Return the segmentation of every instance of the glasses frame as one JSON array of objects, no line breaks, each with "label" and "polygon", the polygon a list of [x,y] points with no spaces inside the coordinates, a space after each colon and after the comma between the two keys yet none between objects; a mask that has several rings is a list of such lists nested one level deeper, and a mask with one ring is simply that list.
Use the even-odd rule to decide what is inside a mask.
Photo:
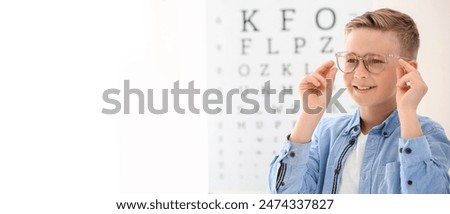
[{"label": "glasses frame", "polygon": [[[363,56],[358,55],[355,53],[344,51],[340,52],[335,53],[336,61],[337,66],[339,70],[345,74],[354,72],[359,65],[360,61],[362,61],[365,68],[369,73],[373,73],[376,74],[380,73],[384,70],[385,66],[388,62],[387,58],[391,57],[392,58],[403,59],[407,61],[409,61],[412,59],[405,57],[401,56],[397,54],[383,54],[373,53],[369,53]],[[373,72],[369,69],[370,67],[368,64],[368,63],[365,58],[369,54],[381,56],[385,57],[384,66],[379,72]],[[346,54],[351,54],[355,55],[358,61],[352,70],[347,72],[342,69],[339,63],[339,57],[344,57],[345,55]]]}]

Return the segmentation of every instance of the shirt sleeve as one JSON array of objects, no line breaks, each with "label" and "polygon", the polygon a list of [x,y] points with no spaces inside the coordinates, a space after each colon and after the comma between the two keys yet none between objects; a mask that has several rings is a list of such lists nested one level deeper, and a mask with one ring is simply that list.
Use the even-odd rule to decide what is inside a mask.
[{"label": "shirt sleeve", "polygon": [[400,168],[400,182],[401,192],[414,194],[425,193],[450,193],[450,180],[448,172],[450,161],[450,142],[441,126],[437,125],[431,130],[427,132],[425,129],[423,136],[411,139],[406,139],[400,138],[399,142]]},{"label": "shirt sleeve", "polygon": [[318,163],[313,160],[318,160],[317,145],[317,138],[313,137],[313,140],[305,144],[294,143],[289,141],[290,134],[288,135],[284,142],[281,150],[277,156],[273,160],[270,165],[269,176],[269,192],[275,194],[286,194],[309,193],[315,193],[317,186],[316,178],[318,177]]}]

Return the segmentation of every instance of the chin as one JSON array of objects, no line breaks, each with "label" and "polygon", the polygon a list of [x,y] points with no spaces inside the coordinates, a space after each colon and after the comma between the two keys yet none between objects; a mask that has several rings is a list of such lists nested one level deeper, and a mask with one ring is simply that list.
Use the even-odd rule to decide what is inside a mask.
[{"label": "chin", "polygon": [[352,94],[352,100],[360,107],[375,107],[384,108],[389,106],[393,106],[395,107],[396,105],[395,96],[394,99],[386,99],[386,96],[380,98],[380,96],[366,96],[362,97],[360,96],[356,96]]},{"label": "chin", "polygon": [[374,96],[372,93],[371,95],[365,94],[359,94],[358,92],[352,91],[351,92],[351,97],[354,102],[358,104],[358,106],[370,106],[375,105],[377,100],[380,100],[376,98],[378,96]]},{"label": "chin", "polygon": [[373,100],[367,100],[357,99],[353,98],[353,101],[360,107],[365,107],[376,106],[376,103],[373,102]]}]

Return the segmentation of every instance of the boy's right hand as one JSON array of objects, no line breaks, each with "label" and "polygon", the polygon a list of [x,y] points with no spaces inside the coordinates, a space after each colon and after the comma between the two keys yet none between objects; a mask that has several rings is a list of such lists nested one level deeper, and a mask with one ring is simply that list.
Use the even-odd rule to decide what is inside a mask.
[{"label": "boy's right hand", "polygon": [[310,142],[314,131],[326,109],[326,107],[331,98],[332,90],[337,69],[334,65],[334,62],[330,60],[319,67],[312,73],[303,78],[298,87],[303,105],[303,112],[301,112],[292,132],[289,138],[290,142],[305,144]]},{"label": "boy's right hand", "polygon": [[327,106],[330,100],[332,94],[332,90],[337,70],[337,69],[334,65],[334,61],[330,60],[323,64],[319,67],[312,73],[308,75],[300,82],[298,87],[300,94],[300,98],[303,102],[303,111],[308,114],[314,114],[323,113]]}]

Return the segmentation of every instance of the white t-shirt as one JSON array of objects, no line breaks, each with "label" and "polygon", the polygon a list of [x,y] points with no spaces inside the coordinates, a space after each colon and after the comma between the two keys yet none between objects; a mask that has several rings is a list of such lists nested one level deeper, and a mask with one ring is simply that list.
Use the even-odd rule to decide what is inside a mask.
[{"label": "white t-shirt", "polygon": [[343,167],[341,185],[339,191],[340,194],[355,194],[359,193],[359,186],[360,172],[367,140],[367,135],[365,135],[361,132],[358,137],[355,147],[348,156],[345,163]]}]

